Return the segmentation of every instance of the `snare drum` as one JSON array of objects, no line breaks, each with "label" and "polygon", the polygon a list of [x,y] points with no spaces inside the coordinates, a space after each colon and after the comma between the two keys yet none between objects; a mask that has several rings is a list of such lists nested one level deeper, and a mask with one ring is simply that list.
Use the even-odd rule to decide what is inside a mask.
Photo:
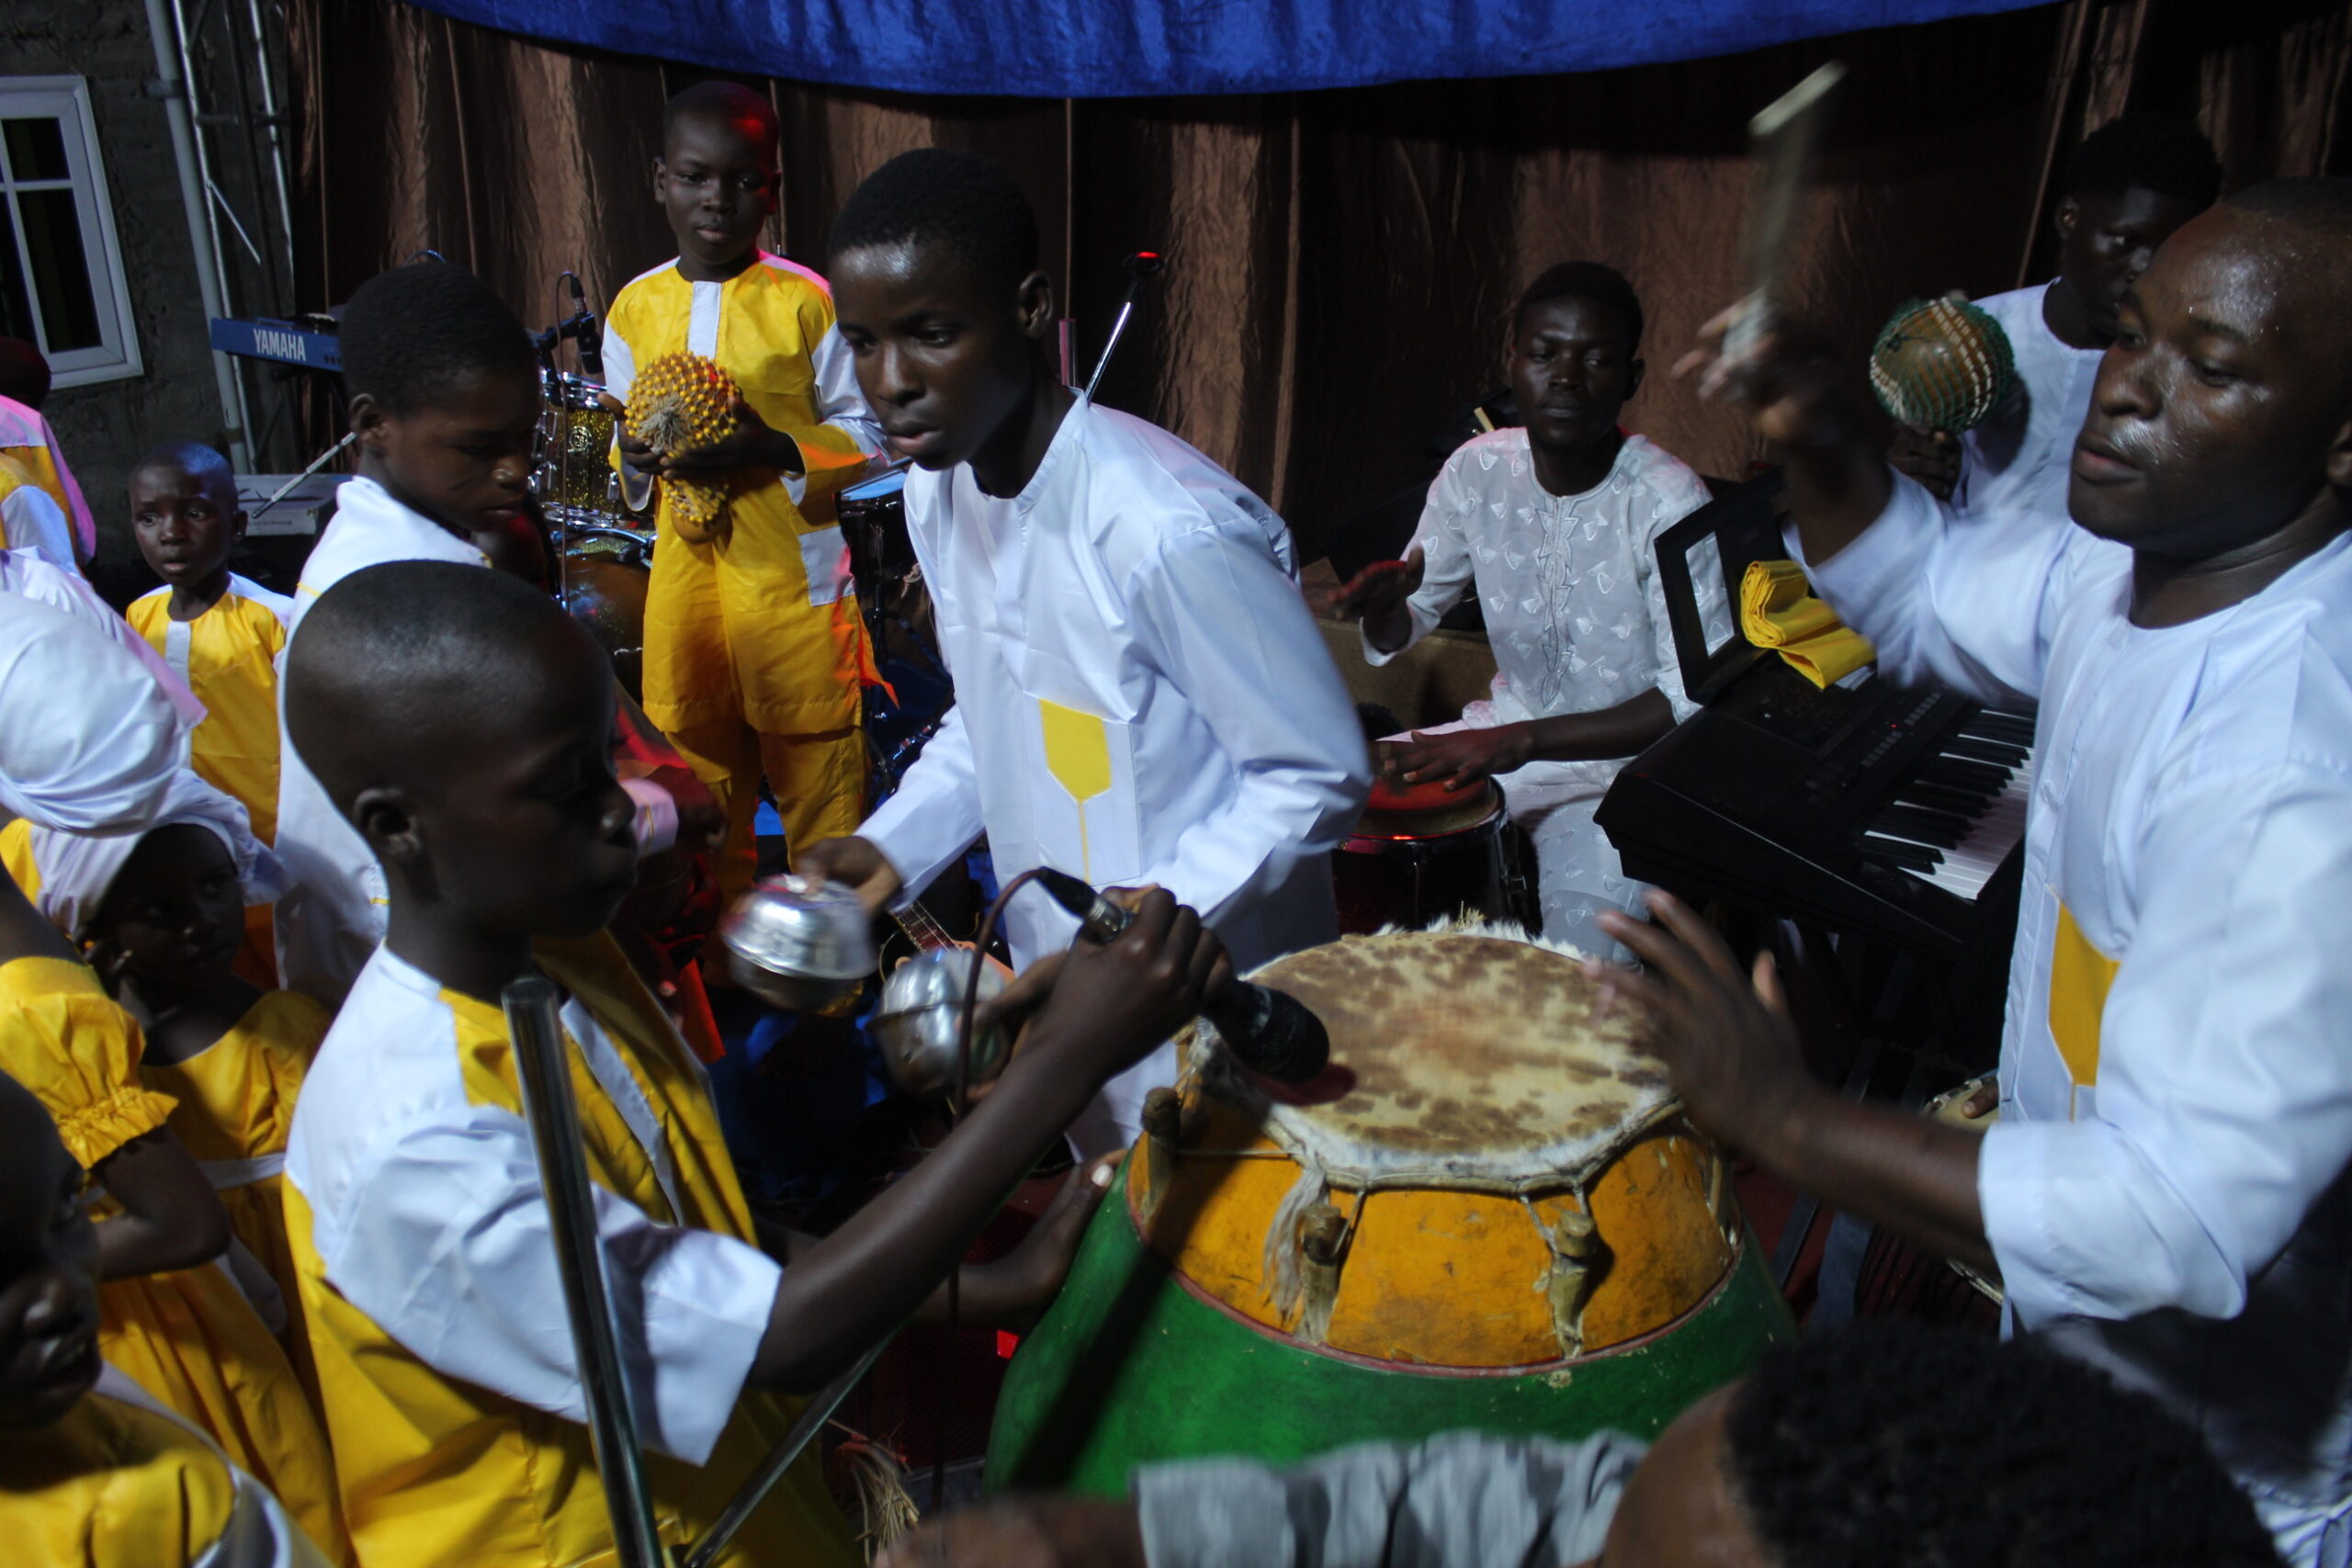
[{"label": "snare drum", "polygon": [[612,466],[616,418],[599,401],[606,389],[596,383],[570,374],[542,372],[543,406],[538,459],[534,468],[533,483],[550,522],[560,528],[582,525],[621,525],[625,521],[616,472]]},{"label": "snare drum", "polygon": [[1146,1104],[1145,1131],[1085,1235],[1062,1293],[1012,1359],[1000,1401],[988,1466],[990,1487],[1052,1487],[1117,1496],[1138,1463],[1235,1452],[1282,1463],[1367,1439],[1410,1441],[1461,1427],[1569,1438],[1606,1427],[1650,1436],[1793,1328],[1736,1207],[1721,1156],[1684,1121],[1659,1064],[1639,1048],[1640,1020],[1623,1000],[1603,1016],[1578,962],[1543,946],[1487,934],[1412,932],[1353,938],[1276,961],[1253,977],[1295,996],[1321,1017],[1331,1038],[1333,1067],[1295,1094],[1245,1073],[1202,1031],[1185,1043],[1183,1077]]},{"label": "snare drum", "polygon": [[1376,779],[1365,808],[1333,865],[1340,931],[1365,935],[1393,925],[1417,931],[1465,914],[1532,927],[1539,921],[1529,882],[1524,840],[1508,820],[1500,790],[1488,778],[1452,792],[1440,780],[1408,786]]},{"label": "snare drum", "polygon": [[902,505],[906,473],[896,470],[843,491],[837,501],[837,516],[850,551],[854,572],[863,584],[903,577],[917,565]]}]

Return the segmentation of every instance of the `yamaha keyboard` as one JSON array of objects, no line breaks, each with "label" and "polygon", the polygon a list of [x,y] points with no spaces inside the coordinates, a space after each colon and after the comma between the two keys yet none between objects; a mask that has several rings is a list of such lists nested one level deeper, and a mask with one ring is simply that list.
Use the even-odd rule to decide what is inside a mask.
[{"label": "yamaha keyboard", "polygon": [[1785,556],[1778,529],[1776,476],[1731,491],[1660,536],[1659,567],[1687,687],[1701,709],[1623,769],[1596,815],[1633,876],[1701,897],[1717,897],[1770,917],[1804,919],[1943,959],[1960,958],[1985,928],[1980,900],[1997,927],[2015,914],[2015,877],[1995,878],[2022,842],[2032,766],[2033,720],[1939,690],[1903,690],[1866,671],[1829,689],[1815,688],[1772,652],[1749,646],[1736,630],[1737,585],[1750,560]]}]

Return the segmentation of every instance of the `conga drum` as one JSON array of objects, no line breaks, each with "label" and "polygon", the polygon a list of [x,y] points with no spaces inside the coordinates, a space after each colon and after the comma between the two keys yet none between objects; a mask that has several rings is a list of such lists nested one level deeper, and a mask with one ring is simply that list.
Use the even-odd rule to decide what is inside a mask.
[{"label": "conga drum", "polygon": [[1448,790],[1442,780],[1408,785],[1376,777],[1364,809],[1333,863],[1340,931],[1363,935],[1394,926],[1418,930],[1466,916],[1532,925],[1539,919],[1525,865],[1524,842],[1508,820],[1500,790],[1487,778],[1460,790]]},{"label": "conga drum", "polygon": [[1284,1462],[1363,1440],[1411,1440],[1458,1428],[1572,1438],[1607,1427],[1648,1437],[1793,1329],[1736,1206],[1721,1156],[1684,1122],[1661,1066],[1639,1044],[1645,1021],[1622,998],[1605,1012],[1577,961],[1536,943],[1472,929],[1355,937],[1274,962],[1253,977],[1297,997],[1324,1020],[1334,1063],[1315,1083],[1287,1091],[1241,1070],[1204,1025],[1184,1044],[1182,1079],[1146,1106],[1146,1129],[1090,1227],[1062,1292],[1010,1365],[991,1437],[989,1485],[1122,1495],[1133,1466],[1227,1452]]}]

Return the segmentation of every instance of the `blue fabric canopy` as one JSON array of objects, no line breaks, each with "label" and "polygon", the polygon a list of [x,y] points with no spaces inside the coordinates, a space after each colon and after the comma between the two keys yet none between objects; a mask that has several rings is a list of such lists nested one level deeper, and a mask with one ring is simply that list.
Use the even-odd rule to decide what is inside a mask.
[{"label": "blue fabric canopy", "polygon": [[1092,97],[1289,91],[1408,80],[1566,73],[1706,57],[1829,34],[2023,8],[2045,0],[417,0],[427,8],[459,19],[545,39],[808,82],[922,93]]}]

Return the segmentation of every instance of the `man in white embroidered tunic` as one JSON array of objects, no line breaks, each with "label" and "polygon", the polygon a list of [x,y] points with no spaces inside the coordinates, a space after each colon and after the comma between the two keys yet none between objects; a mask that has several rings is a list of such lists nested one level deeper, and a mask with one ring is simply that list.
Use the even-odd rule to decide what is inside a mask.
[{"label": "man in white embroidered tunic", "polygon": [[1333,596],[1335,612],[1362,618],[1365,658],[1383,664],[1424,637],[1466,592],[1476,592],[1498,668],[1490,699],[1470,704],[1461,721],[1404,738],[1393,764],[1407,784],[1442,779],[1455,789],[1494,776],[1514,819],[1530,831],[1537,849],[1544,934],[1600,954],[1619,952],[1596,923],[1600,909],[1635,908],[1643,886],[1625,876],[1614,848],[1591,818],[1620,766],[1690,713],[1656,570],[1655,537],[1709,499],[1699,476],[1646,438],[1622,431],[1617,418],[1642,381],[1642,310],[1633,288],[1611,267],[1575,261],[1548,269],[1521,296],[1508,352],[1511,385],[1525,423],[1475,437],[1450,458],[1435,482],[1407,558],[1368,566]]}]

